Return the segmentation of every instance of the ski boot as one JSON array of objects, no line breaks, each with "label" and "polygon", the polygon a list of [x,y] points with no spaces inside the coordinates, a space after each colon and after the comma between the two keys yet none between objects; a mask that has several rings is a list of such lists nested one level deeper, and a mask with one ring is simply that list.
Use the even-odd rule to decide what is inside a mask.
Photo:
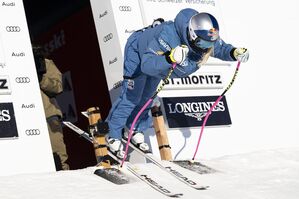
[{"label": "ski boot", "polygon": [[[148,144],[144,142],[144,136],[143,132],[133,131],[132,136],[130,140],[131,143],[136,147],[145,153],[151,153],[151,150],[150,152]],[[129,129],[125,129],[123,132],[122,137],[123,135],[123,139],[128,140]]]},{"label": "ski boot", "polygon": [[122,159],[123,159],[125,154],[123,150],[123,146],[121,140],[115,138],[111,138],[107,137],[106,139],[108,148],[110,152],[114,154],[117,158]]}]

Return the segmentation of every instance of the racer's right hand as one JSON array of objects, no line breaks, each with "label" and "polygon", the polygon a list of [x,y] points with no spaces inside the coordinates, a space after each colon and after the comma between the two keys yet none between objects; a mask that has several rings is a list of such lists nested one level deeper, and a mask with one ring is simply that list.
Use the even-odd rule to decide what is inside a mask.
[{"label": "racer's right hand", "polygon": [[182,46],[178,46],[171,50],[169,55],[169,59],[170,59],[172,63],[182,64],[185,60],[189,51],[189,48],[185,45],[180,45]]}]

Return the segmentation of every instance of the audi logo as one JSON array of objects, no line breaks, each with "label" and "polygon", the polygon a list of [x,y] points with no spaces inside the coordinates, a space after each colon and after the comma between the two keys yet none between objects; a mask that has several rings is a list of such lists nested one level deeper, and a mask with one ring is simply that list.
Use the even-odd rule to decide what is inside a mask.
[{"label": "audi logo", "polygon": [[132,8],[129,6],[119,6],[119,10],[121,11],[128,12],[132,11]]},{"label": "audi logo", "polygon": [[38,129],[27,129],[25,132],[27,136],[41,135],[40,134],[40,130]]},{"label": "audi logo", "polygon": [[30,78],[28,77],[16,77],[15,81],[18,83],[29,83],[30,82]]},{"label": "audi logo", "polygon": [[109,35],[104,36],[103,41],[106,42],[112,39],[113,38],[113,34],[111,33],[107,34]]},{"label": "audi logo", "polygon": [[20,32],[21,30],[22,29],[18,26],[6,26],[6,31],[9,32]]}]

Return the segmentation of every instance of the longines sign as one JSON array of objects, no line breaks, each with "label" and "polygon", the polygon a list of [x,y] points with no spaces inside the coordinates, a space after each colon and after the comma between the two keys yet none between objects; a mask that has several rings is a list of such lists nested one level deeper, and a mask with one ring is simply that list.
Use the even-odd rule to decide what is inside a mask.
[{"label": "longines sign", "polygon": [[[168,127],[171,128],[199,127],[201,126],[207,113],[214,103],[217,100],[218,96],[199,96],[197,97],[166,97],[162,98],[164,108],[166,115],[166,119],[168,123]],[[231,120],[225,96],[224,96],[212,111],[212,113],[207,121],[206,126],[227,125],[231,125]]]}]

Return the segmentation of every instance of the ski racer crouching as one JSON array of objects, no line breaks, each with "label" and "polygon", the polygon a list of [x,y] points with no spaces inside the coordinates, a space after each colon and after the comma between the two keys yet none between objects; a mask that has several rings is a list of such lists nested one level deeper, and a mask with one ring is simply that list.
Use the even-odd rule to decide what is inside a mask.
[{"label": "ski racer crouching", "polygon": [[[161,80],[166,77],[173,63],[177,64],[170,78],[179,78],[188,76],[199,69],[201,65],[205,63],[210,56],[226,61],[235,61],[246,62],[249,57],[249,51],[245,48],[237,48],[224,42],[219,35],[219,26],[215,17],[207,13],[200,13],[192,9],[188,8],[180,11],[173,21],[162,22],[160,25],[148,27],[134,32],[128,39],[125,47],[124,60],[124,80],[122,84],[122,91],[118,99],[114,102],[106,120],[108,123],[110,131],[107,137],[108,146],[111,152],[115,153],[119,158],[123,158],[124,154],[123,147],[121,140],[122,136],[128,137],[128,132],[135,117],[141,108],[154,93]],[[145,151],[149,150],[148,144],[144,142],[144,137],[143,132],[152,125],[152,119],[149,113],[150,107],[149,105],[141,115],[134,128],[134,132],[131,139],[132,143],[138,146],[141,150]],[[125,129],[123,134],[121,132]]]}]

